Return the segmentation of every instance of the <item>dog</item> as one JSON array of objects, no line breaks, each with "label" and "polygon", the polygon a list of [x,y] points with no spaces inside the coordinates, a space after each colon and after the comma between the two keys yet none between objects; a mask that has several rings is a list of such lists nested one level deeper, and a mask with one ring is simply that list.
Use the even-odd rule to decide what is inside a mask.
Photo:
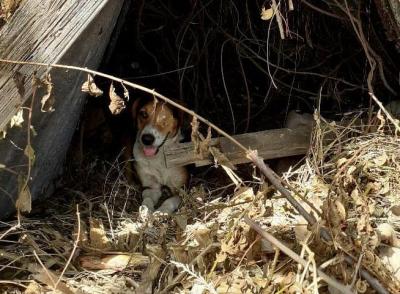
[{"label": "dog", "polygon": [[[182,138],[181,129],[183,118],[183,113],[177,110],[172,108],[165,103],[155,99],[147,99],[139,98],[132,105],[132,114],[137,131],[136,138],[133,147],[134,167],[138,177],[142,185],[142,206],[146,206],[150,212],[158,211],[169,214],[173,213],[179,206],[181,201],[177,191],[188,182],[188,173],[185,167],[172,166],[167,168],[163,152],[163,147],[179,143]],[[157,204],[163,195],[163,191],[166,186],[172,194],[172,197],[168,198],[157,208]]]}]

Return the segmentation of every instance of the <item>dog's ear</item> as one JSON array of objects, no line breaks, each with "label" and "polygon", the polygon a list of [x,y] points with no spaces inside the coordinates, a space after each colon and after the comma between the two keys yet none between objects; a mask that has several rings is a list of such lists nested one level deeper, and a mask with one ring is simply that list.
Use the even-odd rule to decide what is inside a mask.
[{"label": "dog's ear", "polygon": [[[175,107],[174,108],[174,116],[176,117],[177,121],[177,131],[179,134],[178,140],[181,141],[190,138],[191,129],[190,120],[191,122],[190,116],[188,113],[182,110]],[[177,102],[182,106],[186,107],[186,104],[181,101]]]},{"label": "dog's ear", "polygon": [[140,107],[143,103],[143,98],[137,98],[133,103],[132,107],[131,108],[131,114],[133,118],[134,121],[136,121],[138,112],[140,109]]},{"label": "dog's ear", "polygon": [[[186,112],[178,108],[174,107],[173,110],[175,118],[176,117],[178,124],[177,126],[179,130],[180,129],[184,128],[184,124],[186,120],[187,116]],[[178,101],[179,104],[185,107],[186,105],[182,102],[184,101]]]},{"label": "dog's ear", "polygon": [[185,120],[185,114],[187,114],[183,111],[179,109],[178,109],[174,112],[176,112],[176,116],[178,123],[178,128],[182,128],[183,126],[183,124]]}]

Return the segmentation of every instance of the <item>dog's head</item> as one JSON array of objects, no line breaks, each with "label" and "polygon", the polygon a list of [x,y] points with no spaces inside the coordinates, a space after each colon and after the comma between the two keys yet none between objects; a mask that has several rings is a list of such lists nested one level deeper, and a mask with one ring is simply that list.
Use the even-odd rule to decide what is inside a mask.
[{"label": "dog's head", "polygon": [[136,144],[140,144],[140,148],[146,157],[151,157],[156,155],[161,147],[170,139],[175,138],[179,133],[183,118],[182,112],[172,108],[167,104],[165,102],[154,99],[144,99],[142,98],[135,101],[132,107],[132,113],[133,117],[136,122],[137,129]]}]

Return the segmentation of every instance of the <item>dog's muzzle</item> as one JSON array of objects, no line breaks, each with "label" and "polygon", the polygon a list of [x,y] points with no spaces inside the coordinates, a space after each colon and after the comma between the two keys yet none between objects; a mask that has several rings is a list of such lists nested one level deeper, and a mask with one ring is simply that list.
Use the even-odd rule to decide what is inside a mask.
[{"label": "dog's muzzle", "polygon": [[141,135],[141,141],[143,145],[143,152],[146,157],[151,157],[156,155],[161,147],[163,146],[166,141],[168,137],[169,133],[167,134],[162,142],[159,146],[155,146],[153,145],[156,140],[155,136],[152,134],[146,133]]}]

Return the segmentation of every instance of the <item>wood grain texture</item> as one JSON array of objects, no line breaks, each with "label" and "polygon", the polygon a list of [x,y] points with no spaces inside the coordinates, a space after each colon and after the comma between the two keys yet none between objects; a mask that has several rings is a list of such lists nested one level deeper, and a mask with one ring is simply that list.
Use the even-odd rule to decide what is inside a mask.
[{"label": "wood grain texture", "polygon": [[[23,2],[8,24],[0,30],[0,57],[5,59],[30,60],[47,63],[60,63],[92,68],[97,68],[101,61],[119,14],[123,0],[90,0],[86,1],[74,0],[28,0]],[[51,73],[54,86],[55,106],[55,112],[43,114],[40,110],[40,94],[36,100],[33,111],[32,123],[38,135],[33,138],[33,147],[36,153],[36,160],[32,173],[32,179],[29,184],[33,199],[48,195],[54,187],[54,180],[62,170],[65,156],[85,102],[85,95],[79,90],[87,75],[74,71],[68,71],[52,68]],[[32,66],[10,65],[0,64],[0,126],[4,127],[17,110],[31,95],[30,83],[32,74],[35,69],[40,76],[45,73],[46,69]],[[22,174],[26,173],[26,160],[22,150],[26,144],[26,122],[22,129],[14,128],[8,131],[6,139],[0,141],[0,163]],[[14,204],[17,194],[16,176],[0,170],[0,218],[7,216],[14,210]],[[26,93],[25,97],[20,97],[12,77],[17,70],[26,76],[25,87]],[[26,119],[27,111],[23,117]]]},{"label": "wood grain texture", "polygon": [[393,42],[399,53],[400,51],[400,0],[375,0],[376,7],[381,19],[381,22],[387,37],[389,41]]},{"label": "wood grain texture", "polygon": [[[311,130],[306,128],[294,130],[286,128],[280,129],[268,130],[259,132],[249,133],[233,136],[237,140],[246,147],[258,151],[259,156],[265,159],[271,159],[297,155],[301,155],[306,153],[309,147]],[[177,146],[167,149],[167,146],[164,150],[166,166],[176,165],[181,166],[194,163],[198,166],[208,165],[212,163],[212,158],[203,159],[199,159],[194,152],[194,144],[190,142],[188,143],[181,143]],[[227,138],[214,138],[211,142],[211,146],[219,147],[221,150],[233,164],[239,164],[249,162],[244,153],[239,147],[235,145]]]}]

